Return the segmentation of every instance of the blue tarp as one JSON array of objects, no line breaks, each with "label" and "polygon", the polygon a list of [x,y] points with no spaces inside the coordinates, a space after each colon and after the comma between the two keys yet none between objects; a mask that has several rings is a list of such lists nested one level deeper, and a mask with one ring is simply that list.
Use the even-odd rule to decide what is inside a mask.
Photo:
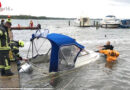
[{"label": "blue tarp", "polygon": [[83,46],[76,42],[76,40],[68,36],[60,34],[52,33],[53,34],[49,34],[48,33],[47,38],[51,43],[52,47],[51,54],[50,65],[49,72],[57,72],[58,70],[58,53],[61,46],[71,45],[75,45],[80,48],[80,50],[84,49],[84,46]]},{"label": "blue tarp", "polygon": [[73,44],[80,48],[84,48],[85,47],[81,45],[76,42],[75,39],[72,38],[68,36],[60,34],[52,33],[53,34],[48,34],[47,37],[47,39],[59,46],[66,45],[70,44],[68,45],[72,44],[71,45]]}]

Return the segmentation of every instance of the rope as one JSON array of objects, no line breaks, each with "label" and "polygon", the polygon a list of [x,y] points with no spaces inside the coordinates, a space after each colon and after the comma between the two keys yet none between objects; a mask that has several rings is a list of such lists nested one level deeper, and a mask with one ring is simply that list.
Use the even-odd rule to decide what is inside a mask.
[{"label": "rope", "polygon": [[[82,68],[83,67],[87,65],[85,65],[78,68],[75,68],[69,71],[56,72],[60,74],[60,75],[53,77],[52,79],[55,79],[69,74],[75,72],[80,71],[78,69]],[[51,80],[47,78],[47,77],[51,76],[50,75],[53,75],[53,73],[49,73],[49,74],[49,76],[46,76],[46,77],[44,80],[36,81],[32,81],[34,82],[30,81],[26,82],[27,83],[31,83],[29,84],[33,83],[46,82],[49,80]],[[42,73],[41,75],[43,75]],[[55,72],[55,74],[56,74],[56,73]]]},{"label": "rope", "polygon": [[39,51],[46,40],[45,39],[39,48],[38,51]]},{"label": "rope", "polygon": [[27,53],[26,59],[27,58],[28,58],[29,53],[31,46],[31,42]]},{"label": "rope", "polygon": [[34,69],[36,69],[36,70],[41,72],[41,70],[44,74],[49,75],[48,72],[44,72],[47,71],[42,68],[40,68],[32,63],[33,62],[30,62]]},{"label": "rope", "polygon": [[34,41],[34,46],[37,53],[38,54],[39,54],[35,44],[35,43]]},{"label": "rope", "polygon": [[67,86],[68,88],[68,84],[69,86],[70,84],[75,78],[75,77],[71,79],[65,86],[66,87],[64,87],[60,90],[64,90]]}]

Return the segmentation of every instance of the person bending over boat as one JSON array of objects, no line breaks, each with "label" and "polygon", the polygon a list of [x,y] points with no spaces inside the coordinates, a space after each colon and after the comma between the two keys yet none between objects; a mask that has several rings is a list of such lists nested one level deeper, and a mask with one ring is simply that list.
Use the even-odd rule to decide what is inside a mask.
[{"label": "person bending over boat", "polygon": [[98,47],[103,50],[107,50],[108,49],[113,50],[114,46],[112,45],[111,45],[110,41],[107,41],[106,44],[107,45],[101,46]]},{"label": "person bending over boat", "polygon": [[[18,41],[13,41],[13,39],[10,43],[10,45],[13,56],[14,57],[10,58],[11,61],[16,61],[19,66],[20,64],[19,60],[23,60],[21,56],[19,54],[19,47],[24,47],[24,42],[20,40]],[[11,60],[11,59],[12,59],[13,60]]]}]

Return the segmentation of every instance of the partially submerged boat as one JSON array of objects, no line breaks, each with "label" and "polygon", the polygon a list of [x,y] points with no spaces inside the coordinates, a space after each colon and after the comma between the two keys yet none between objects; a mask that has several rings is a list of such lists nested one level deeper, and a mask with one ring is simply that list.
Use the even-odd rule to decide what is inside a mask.
[{"label": "partially submerged boat", "polygon": [[[29,63],[32,65],[37,65],[37,63],[43,63],[47,65],[41,65],[43,66],[46,73],[56,72],[60,72],[62,71],[74,69],[85,65],[89,63],[93,62],[99,59],[99,53],[97,53],[93,51],[85,49],[86,48],[82,45],[76,42],[76,40],[68,36],[60,34],[52,33],[50,35],[49,33],[46,37],[42,37],[42,35],[41,34],[37,35],[31,35],[33,36],[31,40],[31,44],[32,48],[30,48],[30,54],[27,55],[32,57],[29,60],[31,61]],[[38,64],[37,68],[39,66]],[[21,68],[23,67],[22,65]],[[46,66],[48,67],[45,67]]]}]

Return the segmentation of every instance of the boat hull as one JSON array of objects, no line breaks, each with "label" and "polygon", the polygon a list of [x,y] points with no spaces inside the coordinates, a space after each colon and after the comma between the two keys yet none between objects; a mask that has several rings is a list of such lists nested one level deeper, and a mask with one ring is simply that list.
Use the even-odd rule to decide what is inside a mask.
[{"label": "boat hull", "polygon": [[99,53],[97,53],[93,51],[87,50],[88,54],[87,54],[83,56],[78,57],[78,58],[75,64],[75,68],[77,68],[85,65],[93,62],[97,60],[99,60],[100,56]]},{"label": "boat hull", "polygon": [[120,25],[121,28],[130,28],[130,25]]},{"label": "boat hull", "polygon": [[121,25],[119,24],[102,24],[101,27],[106,28],[117,28]]}]

